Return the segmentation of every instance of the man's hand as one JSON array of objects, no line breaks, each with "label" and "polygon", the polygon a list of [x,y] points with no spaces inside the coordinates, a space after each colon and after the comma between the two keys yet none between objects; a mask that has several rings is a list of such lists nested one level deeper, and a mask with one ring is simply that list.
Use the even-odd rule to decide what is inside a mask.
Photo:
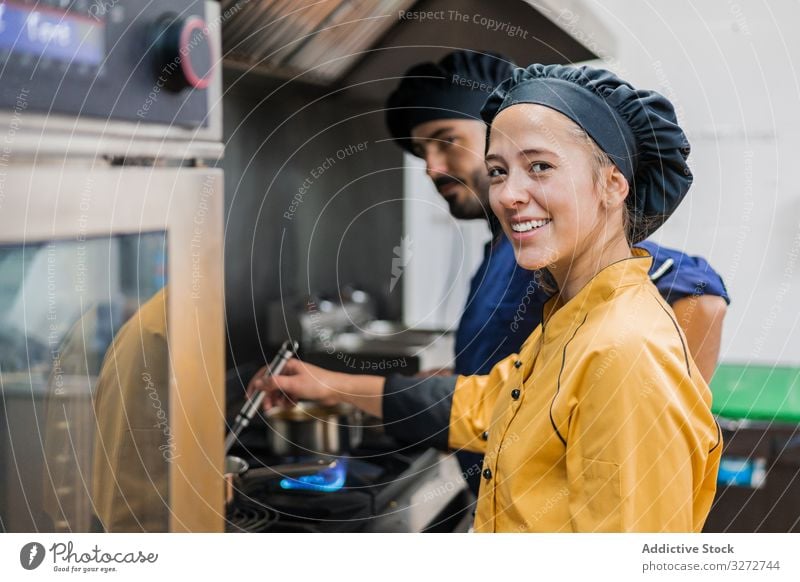
[{"label": "man's hand", "polygon": [[314,366],[293,358],[287,361],[280,375],[264,378],[267,367],[262,367],[251,380],[248,386],[248,395],[259,389],[266,392],[263,406],[266,411],[275,406],[287,406],[293,404],[299,400],[312,400],[317,401],[324,405],[334,405],[341,401],[341,394],[337,389],[337,383],[341,384],[340,374]]},{"label": "man's hand", "polygon": [[266,366],[259,370],[248,385],[248,395],[257,390],[265,391],[264,409],[267,410],[275,406],[288,406],[300,400],[313,400],[325,405],[334,405],[340,403],[348,403],[375,417],[381,417],[383,388],[385,379],[379,376],[346,374],[331,371],[294,359],[289,359],[284,367],[280,375],[264,378]]}]

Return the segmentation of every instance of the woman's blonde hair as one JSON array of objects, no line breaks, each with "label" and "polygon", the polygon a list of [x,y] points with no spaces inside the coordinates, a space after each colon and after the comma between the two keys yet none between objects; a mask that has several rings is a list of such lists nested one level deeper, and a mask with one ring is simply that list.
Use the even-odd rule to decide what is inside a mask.
[{"label": "woman's blonde hair", "polygon": [[[630,190],[623,209],[623,230],[629,246],[644,239],[652,224],[664,222],[657,217],[646,218],[637,216],[632,207],[633,193],[633,184],[629,184]],[[602,180],[604,168],[615,165],[611,159],[588,134],[585,130],[575,123],[572,129],[575,138],[582,144],[586,145],[592,158],[592,172],[595,186]]]}]

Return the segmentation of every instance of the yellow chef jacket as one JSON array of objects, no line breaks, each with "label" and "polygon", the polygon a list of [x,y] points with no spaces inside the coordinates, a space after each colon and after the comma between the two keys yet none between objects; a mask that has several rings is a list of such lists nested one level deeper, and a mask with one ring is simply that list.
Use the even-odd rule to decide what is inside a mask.
[{"label": "yellow chef jacket", "polygon": [[562,304],[556,296],[546,304],[543,322],[516,353],[497,364],[488,376],[459,376],[451,401],[448,446],[486,453],[474,528],[480,532],[700,532],[712,504],[721,450],[721,433],[710,411],[711,393],[688,352],[686,341],[672,311],[647,276],[652,257],[636,248],[634,257],[607,266],[567,303]]},{"label": "yellow chef jacket", "polygon": [[170,370],[167,337],[167,286],[146,302],[120,329],[105,356],[97,382],[94,404],[96,419],[92,481],[92,497],[96,515],[106,532],[165,532],[169,525],[168,484],[169,463],[173,453],[168,410]]}]

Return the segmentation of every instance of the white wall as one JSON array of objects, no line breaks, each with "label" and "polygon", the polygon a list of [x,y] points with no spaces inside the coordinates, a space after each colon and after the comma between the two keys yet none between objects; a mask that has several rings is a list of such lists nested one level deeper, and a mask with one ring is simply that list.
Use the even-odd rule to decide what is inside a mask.
[{"label": "white wall", "polygon": [[583,3],[615,33],[617,47],[607,65],[637,86],[657,89],[674,101],[693,148],[690,163],[696,179],[691,192],[677,213],[653,238],[659,242],[706,257],[725,278],[732,300],[724,331],[722,360],[728,362],[800,365],[800,95],[800,2],[758,0],[691,2],[684,0],[661,2],[617,0],[587,0]]},{"label": "white wall", "polygon": [[405,153],[404,164],[404,237],[402,280],[403,288],[403,320],[407,326],[423,329],[455,329],[465,304],[470,280],[482,259],[483,246],[490,236],[488,225],[484,220],[458,221],[450,215],[447,204],[438,193],[425,173],[424,161]]}]

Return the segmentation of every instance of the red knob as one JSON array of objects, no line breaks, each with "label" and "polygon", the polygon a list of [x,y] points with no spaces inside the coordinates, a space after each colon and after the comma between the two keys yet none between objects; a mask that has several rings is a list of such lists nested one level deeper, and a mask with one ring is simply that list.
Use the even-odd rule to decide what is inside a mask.
[{"label": "red knob", "polygon": [[205,22],[200,16],[191,16],[187,18],[181,18],[174,15],[168,15],[161,19],[155,30],[154,47],[159,80],[167,89],[178,92],[186,88],[204,89],[209,86],[214,68],[214,57]]}]

